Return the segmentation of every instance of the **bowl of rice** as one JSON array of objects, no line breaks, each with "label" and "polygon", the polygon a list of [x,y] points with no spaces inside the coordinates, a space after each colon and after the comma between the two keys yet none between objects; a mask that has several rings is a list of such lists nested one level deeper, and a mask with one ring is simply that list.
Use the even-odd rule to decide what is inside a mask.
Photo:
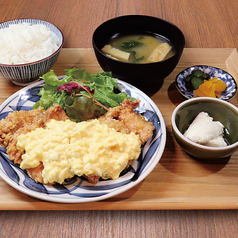
[{"label": "bowl of rice", "polygon": [[63,36],[61,32],[57,27],[46,21],[35,19],[18,19],[0,23],[0,74],[4,77],[11,80],[16,85],[24,86],[39,80],[41,75],[50,70],[56,61],[63,46]]}]

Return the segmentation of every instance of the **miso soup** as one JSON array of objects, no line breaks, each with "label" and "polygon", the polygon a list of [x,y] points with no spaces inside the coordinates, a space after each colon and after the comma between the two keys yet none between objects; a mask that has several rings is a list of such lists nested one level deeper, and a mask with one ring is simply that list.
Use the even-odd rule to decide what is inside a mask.
[{"label": "miso soup", "polygon": [[107,45],[102,48],[102,51],[110,57],[122,61],[133,63],[146,63],[157,62],[171,57],[175,54],[175,50],[172,44],[166,39],[160,36],[154,35],[142,35],[136,34],[134,35],[116,36],[109,41]]}]

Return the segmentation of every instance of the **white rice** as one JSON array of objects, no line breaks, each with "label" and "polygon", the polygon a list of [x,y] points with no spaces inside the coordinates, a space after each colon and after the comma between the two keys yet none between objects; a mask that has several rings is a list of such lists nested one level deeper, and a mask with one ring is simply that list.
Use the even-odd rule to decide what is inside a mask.
[{"label": "white rice", "polygon": [[59,48],[60,44],[57,35],[53,32],[46,26],[42,24],[32,25],[29,23],[23,23],[19,24],[11,24],[8,28],[0,29],[0,63],[5,64],[22,64],[36,61],[45,58],[53,53]]}]

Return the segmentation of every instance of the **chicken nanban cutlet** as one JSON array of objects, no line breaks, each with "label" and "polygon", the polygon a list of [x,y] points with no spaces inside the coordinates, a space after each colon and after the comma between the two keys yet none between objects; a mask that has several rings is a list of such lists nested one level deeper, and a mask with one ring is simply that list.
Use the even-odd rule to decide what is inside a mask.
[{"label": "chicken nanban cutlet", "polygon": [[68,117],[60,105],[54,105],[47,110],[43,110],[43,108],[40,108],[28,111],[15,111],[11,113],[4,119],[0,120],[0,141],[7,147],[7,151],[10,160],[15,161],[13,162],[20,165],[21,159],[21,155],[20,151],[18,151],[16,146],[17,142],[17,137],[21,134],[25,134],[38,128],[42,127],[44,128],[47,122],[52,119],[63,121],[70,118]]},{"label": "chicken nanban cutlet", "polygon": [[144,144],[148,139],[152,137],[153,133],[153,131],[155,128],[152,122],[148,122],[142,115],[138,114],[133,110],[139,105],[140,101],[140,100],[131,101],[128,99],[124,99],[124,101],[119,106],[111,108],[109,108],[108,112],[104,115],[98,118],[98,119],[101,123],[105,123],[109,126],[120,132],[125,133],[127,133],[134,132],[140,136],[141,143]]},{"label": "chicken nanban cutlet", "polygon": [[[17,148],[17,137],[21,134],[25,134],[34,130],[41,127],[43,128],[47,125],[45,124],[52,119],[63,121],[69,119],[64,111],[60,105],[54,105],[45,111],[41,108],[29,111],[16,111],[10,114],[4,119],[0,120],[0,141],[7,147],[7,151],[10,160],[17,164],[20,164],[22,160],[21,158],[22,154]],[[127,133],[134,132],[139,135],[142,144],[146,142],[153,134],[154,127],[152,122],[147,122],[144,117],[136,113],[134,110],[139,104],[141,102],[138,100],[132,101],[125,99],[119,107],[109,108],[108,112],[103,116],[99,117],[98,119],[102,124],[104,123],[119,132],[129,134]],[[44,167],[41,162],[40,165],[35,168],[25,169],[30,177],[37,182],[43,183],[42,170],[43,172]],[[101,177],[93,173],[92,175],[85,176],[89,182],[96,184]],[[127,167],[132,164],[133,161],[129,161]]]},{"label": "chicken nanban cutlet", "polygon": [[[41,127],[44,128],[47,122],[52,119],[63,121],[67,120],[68,117],[60,105],[55,105],[44,111],[43,108],[40,108],[28,111],[15,111],[11,113],[4,119],[0,120],[0,142],[7,147],[7,152],[10,160],[17,164],[20,164],[22,160],[21,158],[22,154],[17,148],[17,137],[22,134],[25,134],[34,130]],[[42,177],[41,173],[43,169],[42,163],[39,167],[28,169],[27,170],[28,175],[37,182],[42,182]]]}]

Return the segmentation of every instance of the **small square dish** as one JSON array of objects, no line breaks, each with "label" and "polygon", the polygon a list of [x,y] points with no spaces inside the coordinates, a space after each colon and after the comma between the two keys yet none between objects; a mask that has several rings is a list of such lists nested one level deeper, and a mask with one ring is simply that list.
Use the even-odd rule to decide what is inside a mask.
[{"label": "small square dish", "polygon": [[175,81],[176,87],[178,90],[185,98],[190,99],[194,97],[194,93],[190,91],[186,88],[185,80],[187,76],[188,76],[195,70],[200,70],[205,73],[209,75],[210,75],[211,78],[216,77],[216,78],[221,80],[226,83],[227,87],[226,88],[221,94],[221,95],[220,99],[228,101],[229,100],[236,94],[237,90],[237,85],[235,79],[227,72],[219,68],[203,65],[197,65],[187,68],[179,73],[176,77]]}]

